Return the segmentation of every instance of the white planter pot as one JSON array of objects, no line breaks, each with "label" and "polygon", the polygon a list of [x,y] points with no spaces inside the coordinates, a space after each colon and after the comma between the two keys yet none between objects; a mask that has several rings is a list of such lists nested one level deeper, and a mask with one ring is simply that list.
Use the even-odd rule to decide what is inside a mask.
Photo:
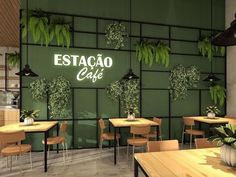
[{"label": "white planter pot", "polygon": [[127,119],[130,120],[135,120],[135,115],[133,114],[128,114]]},{"label": "white planter pot", "polygon": [[24,125],[33,125],[34,121],[34,119],[32,118],[25,118],[24,121]]},{"label": "white planter pot", "polygon": [[216,113],[210,112],[207,114],[208,118],[215,118],[216,115],[214,114]]},{"label": "white planter pot", "polygon": [[234,167],[236,167],[236,149],[235,149],[228,145],[223,145],[220,150],[221,159],[228,165]]}]

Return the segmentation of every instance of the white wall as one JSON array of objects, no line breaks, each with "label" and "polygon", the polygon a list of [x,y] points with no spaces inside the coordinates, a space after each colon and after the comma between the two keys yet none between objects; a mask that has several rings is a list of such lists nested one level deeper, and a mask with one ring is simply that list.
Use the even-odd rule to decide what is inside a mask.
[{"label": "white wall", "polygon": [[[232,47],[227,47],[227,115],[236,116],[236,46],[230,46]],[[226,0],[225,3],[226,3],[225,8],[225,18],[226,28],[228,28],[229,27],[231,22],[235,19],[234,15],[236,12],[236,0]]]}]

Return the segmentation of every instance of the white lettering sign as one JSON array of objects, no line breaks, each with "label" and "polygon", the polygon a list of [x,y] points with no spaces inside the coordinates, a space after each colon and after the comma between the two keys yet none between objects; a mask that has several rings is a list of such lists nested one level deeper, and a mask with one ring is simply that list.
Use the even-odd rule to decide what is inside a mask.
[{"label": "white lettering sign", "polygon": [[97,56],[91,56],[87,57],[83,55],[79,56],[80,55],[70,55],[64,54],[66,55],[60,54],[54,54],[54,65],[57,66],[67,66],[82,67],[82,69],[80,69],[76,77],[78,81],[82,81],[86,79],[90,79],[93,83],[103,78],[103,72],[105,68],[109,68],[112,67],[113,63],[113,61],[111,57],[107,57],[103,58],[102,54],[97,54]]}]

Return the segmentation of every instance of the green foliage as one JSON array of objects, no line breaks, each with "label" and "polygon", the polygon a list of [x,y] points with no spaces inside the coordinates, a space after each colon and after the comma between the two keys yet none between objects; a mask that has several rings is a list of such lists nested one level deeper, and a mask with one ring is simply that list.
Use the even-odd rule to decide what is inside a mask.
[{"label": "green foliage", "polygon": [[7,62],[8,62],[10,67],[14,67],[19,68],[20,64],[20,54],[16,52],[15,53],[7,54]]},{"label": "green foliage", "polygon": [[228,145],[234,148],[235,150],[236,148],[236,127],[235,125],[227,124],[226,126],[216,127],[212,129],[214,134],[216,134],[208,139],[208,140],[214,142],[216,142],[218,147],[219,146]]},{"label": "green foliage", "polygon": [[128,36],[128,34],[126,28],[122,23],[114,22],[114,23],[107,25],[105,32],[107,34],[105,35],[106,39],[107,45],[111,46],[115,49],[121,49],[119,48],[124,47],[124,43],[126,39]]},{"label": "green foliage", "polygon": [[21,118],[33,118],[33,119],[38,117],[39,116],[38,112],[39,114],[40,110],[22,110],[21,113]]},{"label": "green foliage", "polygon": [[197,87],[197,85],[200,79],[200,72],[195,66],[191,66],[187,68],[186,68],[182,65],[176,65],[171,71],[170,78],[169,76],[170,86],[170,92],[171,96],[174,101],[178,100],[182,100],[186,98],[188,89],[193,87]]},{"label": "green foliage", "polygon": [[66,23],[63,18],[58,18],[57,20],[56,18],[50,26],[50,32],[49,37],[51,41],[55,35],[55,37],[57,42],[57,44],[59,47],[60,45],[64,47],[64,45],[66,45],[68,49],[70,45],[70,27],[69,23]]},{"label": "green foliage", "polygon": [[204,36],[206,37],[202,37],[198,42],[198,46],[199,52],[200,52],[202,56],[206,57],[210,60],[212,59],[213,55],[220,54],[218,55],[224,56],[225,54],[225,47],[217,46],[212,45],[211,41],[211,37],[209,36]]},{"label": "green foliage", "polygon": [[208,106],[207,105],[206,110],[207,115],[208,113],[212,113],[219,114],[221,111],[217,108],[218,107],[214,105],[212,106]]},{"label": "green foliage", "polygon": [[48,88],[46,87],[48,87],[46,79],[42,78],[44,79],[39,79],[35,80],[29,84],[29,89],[31,93],[34,100],[38,101],[42,101],[46,99],[47,95]]},{"label": "green foliage", "polygon": [[71,90],[70,89],[70,82],[63,77],[62,76],[58,76],[58,77],[53,79],[48,85],[49,101],[49,108],[51,116],[51,117],[56,118],[66,118],[70,114],[68,110],[68,108],[70,101]]},{"label": "green foliage", "polygon": [[127,113],[131,110],[135,113],[138,114],[139,112],[139,81],[137,80],[119,80],[121,81],[117,81],[109,85],[107,89],[107,93],[110,98],[115,101],[119,101],[120,100],[122,108],[126,114]]},{"label": "green foliage", "polygon": [[216,104],[220,104],[218,105],[223,106],[225,103],[226,93],[226,89],[223,87],[219,85],[212,85],[214,86],[210,86],[210,92],[211,98],[215,105]]},{"label": "green foliage", "polygon": [[170,56],[169,55],[170,49],[167,44],[164,43],[160,41],[156,42],[141,41],[141,42],[136,45],[136,56],[140,63],[142,60],[145,64],[149,64],[151,67],[154,61],[158,64],[165,65],[163,66],[168,67],[169,65]]}]

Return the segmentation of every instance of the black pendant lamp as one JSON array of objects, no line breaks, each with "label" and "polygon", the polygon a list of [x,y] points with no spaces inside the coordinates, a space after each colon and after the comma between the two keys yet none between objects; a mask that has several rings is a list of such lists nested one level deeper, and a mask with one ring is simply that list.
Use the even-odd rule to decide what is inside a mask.
[{"label": "black pendant lamp", "polygon": [[135,80],[139,79],[139,77],[133,73],[131,66],[131,61],[132,63],[131,57],[132,59],[131,45],[131,41],[132,43],[131,38],[131,34],[132,30],[131,29],[132,29],[131,20],[131,14],[132,14],[131,12],[132,8],[131,3],[132,5],[131,1],[133,0],[130,0],[130,24],[129,22],[130,26],[130,32],[129,40],[130,38],[129,43],[130,52],[129,55],[130,53],[129,59],[130,61],[129,62],[130,64],[128,73],[123,76],[122,79],[125,80]]},{"label": "black pendant lamp", "polygon": [[220,34],[214,38],[212,42],[213,42],[214,45],[223,46],[229,46],[236,45],[236,12],[235,15],[235,20],[232,21],[230,27]]},{"label": "black pendant lamp", "polygon": [[[213,59],[212,46],[211,49],[211,54],[212,52],[211,59],[211,71],[208,76],[204,79],[202,80],[204,81],[211,82],[212,83],[220,80],[220,79],[216,77],[212,71],[213,70],[212,66],[213,67],[212,65]],[[213,7],[212,0],[211,1],[211,38],[213,36],[213,32],[212,27],[213,29],[212,25],[213,27],[212,23],[213,25],[213,18],[212,20],[213,16],[213,8],[212,10]],[[211,41],[211,46],[212,44],[212,39]]]},{"label": "black pendant lamp", "polygon": [[27,55],[26,62],[27,60],[26,64],[22,70],[14,74],[21,76],[33,77],[37,77],[38,75],[31,70],[29,65],[28,62],[28,0],[27,1],[27,13],[26,11],[27,15],[26,13],[27,17],[27,24],[26,22],[27,28],[27,46],[26,51]]}]

